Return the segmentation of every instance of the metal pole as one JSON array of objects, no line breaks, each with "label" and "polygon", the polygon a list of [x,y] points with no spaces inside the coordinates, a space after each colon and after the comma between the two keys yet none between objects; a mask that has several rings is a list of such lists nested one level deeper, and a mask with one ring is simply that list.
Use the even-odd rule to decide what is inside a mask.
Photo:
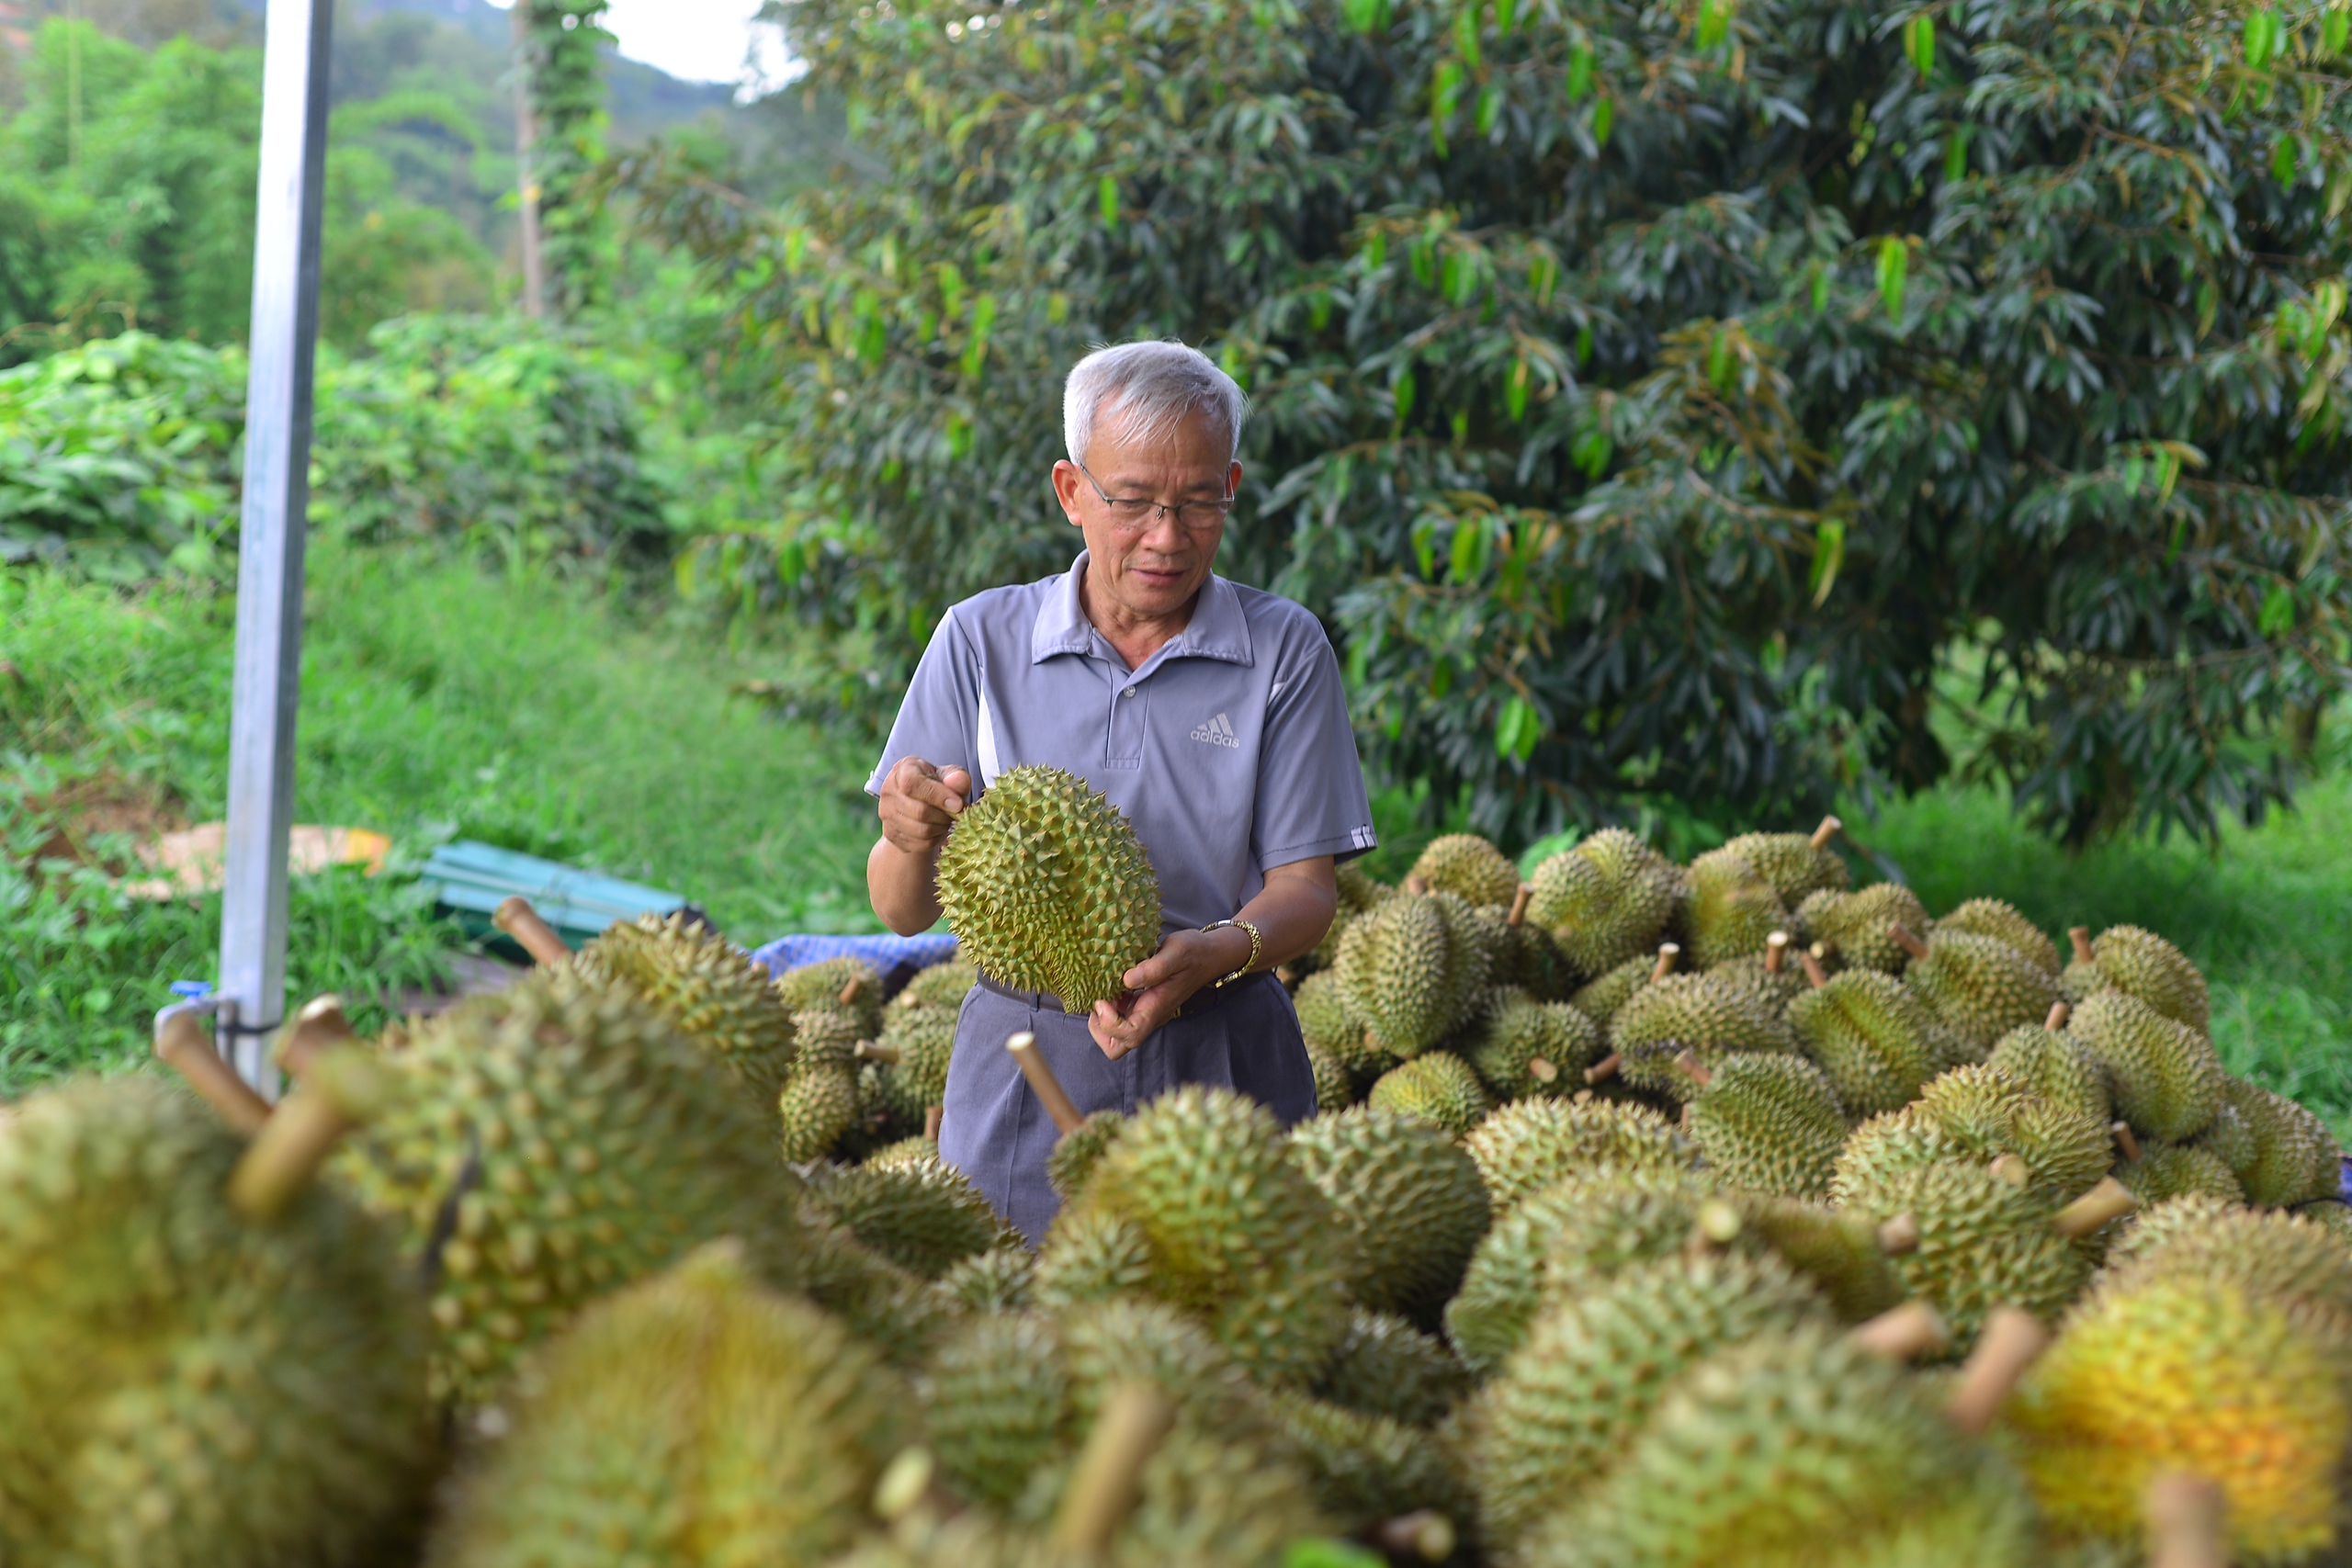
[{"label": "metal pole", "polygon": [[278,1076],[266,1055],[268,1037],[282,1018],[285,991],[288,837],[291,823],[322,208],[328,113],[330,0],[268,0],[252,314],[224,874],[220,994],[235,1008],[221,1053],[263,1096],[275,1099]]}]

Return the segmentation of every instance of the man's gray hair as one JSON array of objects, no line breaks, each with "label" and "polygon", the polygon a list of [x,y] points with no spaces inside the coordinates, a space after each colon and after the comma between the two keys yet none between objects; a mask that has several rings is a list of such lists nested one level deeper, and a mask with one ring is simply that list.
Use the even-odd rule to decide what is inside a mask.
[{"label": "man's gray hair", "polygon": [[1099,412],[1109,402],[1116,407],[1116,434],[1129,443],[1161,439],[1193,412],[1205,412],[1228,441],[1228,461],[1238,455],[1241,429],[1248,412],[1248,399],[1235,380],[1198,350],[1173,340],[1139,342],[1094,349],[1074,367],[1067,378],[1064,399],[1065,442],[1070,461],[1082,464]]}]

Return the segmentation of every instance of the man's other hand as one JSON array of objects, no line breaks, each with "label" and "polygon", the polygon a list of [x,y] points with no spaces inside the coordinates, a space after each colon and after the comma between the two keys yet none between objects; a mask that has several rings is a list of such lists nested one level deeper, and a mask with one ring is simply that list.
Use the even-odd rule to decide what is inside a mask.
[{"label": "man's other hand", "polygon": [[967,806],[971,781],[969,773],[960,766],[939,767],[921,758],[908,757],[898,761],[886,776],[878,798],[877,810],[885,840],[903,853],[927,858],[936,850]]},{"label": "man's other hand", "polygon": [[1138,1046],[1149,1034],[1174,1017],[1188,999],[1248,962],[1253,945],[1248,932],[1228,927],[1216,931],[1181,931],[1167,935],[1158,952],[1122,976],[1130,989],[1120,998],[1097,1001],[1089,1017],[1090,1032],[1108,1059],[1117,1060]]}]

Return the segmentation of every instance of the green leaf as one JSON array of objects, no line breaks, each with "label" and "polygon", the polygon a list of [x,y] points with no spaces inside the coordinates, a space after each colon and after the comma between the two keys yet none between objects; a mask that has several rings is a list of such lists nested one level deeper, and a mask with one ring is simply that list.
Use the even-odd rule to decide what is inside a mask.
[{"label": "green leaf", "polygon": [[1816,315],[1826,311],[1829,302],[1832,276],[1830,265],[1825,261],[1816,261],[1813,265],[1810,290],[1812,308]]},{"label": "green leaf", "polygon": [[1343,1540],[1317,1537],[1293,1540],[1284,1547],[1281,1568],[1385,1568],[1387,1559],[1366,1548]]},{"label": "green leaf", "polygon": [[1596,423],[1580,430],[1571,443],[1571,459],[1589,479],[1597,480],[1606,469],[1613,454],[1613,444],[1605,429]]},{"label": "green leaf", "polygon": [[1482,60],[1476,0],[1471,0],[1456,12],[1453,29],[1455,48],[1464,65],[1473,73],[1480,69]]},{"label": "green leaf", "polygon": [[1539,309],[1548,309],[1559,275],[1558,263],[1548,251],[1539,251],[1530,259],[1528,287]]},{"label": "green leaf", "polygon": [[1516,0],[1494,0],[1497,29],[1499,35],[1508,38],[1512,32],[1515,25],[1517,10]]},{"label": "green leaf", "polygon": [[2321,34],[2321,52],[2324,57],[2333,57],[2343,53],[2348,41],[2352,41],[2352,9],[2341,5],[2332,6],[2323,14]]},{"label": "green leaf", "polygon": [[1842,566],[1846,541],[1846,525],[1841,520],[1825,519],[1815,525],[1815,551],[1807,581],[1813,605],[1817,608],[1826,603]]},{"label": "green leaf", "polygon": [[1699,0],[1694,21],[1694,46],[1702,52],[1712,51],[1723,42],[1729,30],[1730,19],[1730,0]]},{"label": "green leaf", "polygon": [[1717,332],[1709,342],[1707,369],[1709,380],[1719,393],[1728,395],[1733,389],[1738,368],[1730,332]]},{"label": "green leaf", "polygon": [[2295,604],[2291,589],[2286,583],[2273,583],[2266,592],[2259,614],[2258,632],[2267,638],[2274,638],[2292,630],[2295,619]]},{"label": "green leaf", "polygon": [[2280,18],[2276,10],[2266,7],[2249,13],[2243,26],[2243,44],[2245,62],[2251,68],[2260,71],[2277,53],[2282,32]]},{"label": "green leaf", "polygon": [[1346,24],[1351,31],[1365,35],[1385,30],[1387,22],[1387,0],[1345,0],[1343,14]]},{"label": "green leaf", "polygon": [[1476,103],[1475,122],[1480,135],[1490,135],[1498,123],[1504,100],[1503,91],[1498,84],[1489,84],[1481,89]]},{"label": "green leaf", "polygon": [[2290,186],[2294,181],[2298,162],[2298,150],[2296,139],[2291,136],[2283,136],[2275,143],[2270,163],[2270,170],[2275,180],[2281,186]]},{"label": "green leaf", "polygon": [[1437,280],[1437,249],[1433,238],[1425,233],[1415,238],[1408,247],[1408,260],[1412,276],[1422,288],[1435,288]]},{"label": "green leaf", "polygon": [[1470,584],[1483,575],[1490,556],[1491,540],[1486,529],[1478,520],[1471,519],[1458,524],[1453,534],[1450,554],[1450,571],[1452,579],[1457,584]]},{"label": "green leaf", "polygon": [[1101,176],[1097,188],[1098,207],[1102,222],[1107,225],[1116,225],[1120,216],[1120,196],[1118,185],[1114,177],[1107,173]]},{"label": "green leaf", "polygon": [[1936,45],[1935,25],[1932,17],[1922,13],[1905,22],[1902,31],[1902,39],[1905,54],[1923,80],[1932,75]]},{"label": "green leaf", "polygon": [[1955,184],[1964,177],[1967,170],[1969,150],[1976,130],[1969,124],[1952,127],[1947,140],[1944,175],[1946,184]]},{"label": "green leaf", "polygon": [[1375,228],[1367,235],[1362,250],[1364,265],[1368,270],[1377,270],[1385,266],[1387,248],[1385,232]]},{"label": "green leaf", "polygon": [[1594,54],[1589,47],[1579,41],[1570,51],[1565,76],[1565,90],[1570,102],[1579,102],[1591,92],[1593,84]]},{"label": "green leaf", "polygon": [[1408,369],[1396,378],[1393,386],[1396,422],[1400,427],[1410,417],[1416,399],[1417,384],[1413,372]]},{"label": "green leaf", "polygon": [[1514,694],[1505,702],[1498,717],[1494,741],[1497,756],[1507,760],[1515,759],[1523,763],[1531,758],[1541,738],[1541,722],[1534,710],[1523,698]]},{"label": "green leaf", "polygon": [[1604,97],[1597,102],[1592,114],[1592,132],[1597,147],[1606,147],[1613,124],[1613,100]]},{"label": "green leaf", "polygon": [[1513,423],[1523,422],[1528,405],[1532,377],[1529,361],[1522,355],[1515,360],[1506,384],[1505,402],[1507,414]]},{"label": "green leaf", "polygon": [[1903,240],[1891,236],[1882,240],[1878,248],[1876,261],[1876,279],[1877,287],[1891,319],[1899,321],[1902,315],[1908,261],[1908,247]]}]

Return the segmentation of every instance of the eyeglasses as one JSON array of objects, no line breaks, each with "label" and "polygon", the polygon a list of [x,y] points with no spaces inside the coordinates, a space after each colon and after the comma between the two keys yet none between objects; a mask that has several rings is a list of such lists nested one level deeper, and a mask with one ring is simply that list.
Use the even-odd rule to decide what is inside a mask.
[{"label": "eyeglasses", "polygon": [[1081,461],[1077,465],[1110,513],[1114,525],[1123,530],[1138,529],[1159,517],[1172,513],[1180,528],[1194,534],[1205,534],[1224,523],[1234,502],[1231,495],[1217,501],[1192,501],[1172,504],[1146,498],[1114,498],[1108,495]]}]

